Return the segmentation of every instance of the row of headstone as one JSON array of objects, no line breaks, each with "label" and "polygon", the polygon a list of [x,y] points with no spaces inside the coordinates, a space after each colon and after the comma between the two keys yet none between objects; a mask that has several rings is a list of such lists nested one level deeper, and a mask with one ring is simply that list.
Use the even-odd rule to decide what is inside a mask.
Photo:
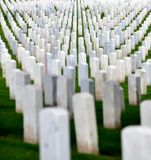
[{"label": "row of headstone", "polygon": [[[38,116],[43,107],[42,94],[42,90],[41,86],[31,84],[30,75],[25,72],[19,69],[15,68],[16,69],[12,69],[12,82],[10,86],[12,85],[14,98],[16,102],[16,112],[23,112],[23,116],[24,140],[25,142],[34,144],[39,142],[39,124]],[[71,94],[73,90],[73,83],[68,82],[66,78],[63,76],[57,78],[46,75],[45,86],[45,90],[47,85],[48,87],[47,78],[49,82],[49,78],[52,83],[56,83],[56,87],[60,85],[59,91],[57,91],[58,95],[60,99],[62,104],[59,110],[58,107],[50,110],[54,116],[57,116],[56,121],[50,115],[53,126],[54,125],[50,131],[52,131],[56,137],[52,137],[52,140],[58,140],[59,144],[53,141],[53,146],[52,141],[48,142],[43,134],[49,134],[44,132],[43,133],[43,128],[40,134],[42,134],[40,141],[41,147],[41,156],[42,160],[46,156],[45,152],[49,154],[50,149],[54,148],[55,144],[60,146],[60,153],[55,152],[51,152],[52,157],[65,152],[67,153],[65,157],[70,157],[69,144],[68,127],[64,127],[69,125],[67,119],[67,106],[63,106],[64,100],[68,101],[64,96],[62,100],[62,95],[67,96],[68,89],[67,85],[70,85],[69,93],[71,102],[72,104],[72,96]],[[91,153],[98,154],[98,143],[97,134],[95,112],[93,95],[86,93],[81,93],[80,97],[81,101],[73,101],[73,105],[75,108],[74,110],[73,108],[75,120],[77,133],[77,140],[80,144],[84,146],[84,150],[80,148],[82,147],[78,145],[79,152],[86,153]],[[87,146],[86,140],[90,138],[86,131],[84,134],[85,140],[79,142],[78,138],[79,139],[81,131],[79,130],[79,126],[82,122],[77,122],[78,118],[81,113],[85,113],[86,118],[92,116],[91,123],[93,124],[88,129],[89,134],[93,134],[90,132],[94,131],[93,127],[95,127],[94,138],[90,139],[90,144]],[[2,47],[6,46],[1,46],[1,63],[3,70],[7,70],[5,68],[7,60],[11,60],[11,56],[7,53],[3,52],[3,48]],[[63,145],[61,148],[60,143],[57,136],[56,129],[55,129],[57,125],[61,127],[62,126],[62,129],[60,128],[59,134],[65,135]],[[82,107],[84,107],[82,112],[80,113],[78,112],[76,103],[83,101]],[[92,109],[93,113],[87,109],[87,101]],[[65,117],[65,121],[62,120],[61,116]],[[61,125],[59,124],[60,120],[64,125]],[[84,99],[85,95],[86,94],[88,98]],[[56,89],[51,88],[53,92]],[[48,146],[44,144],[49,142]],[[58,121],[58,117],[60,119],[58,123]],[[86,123],[90,123],[87,120]],[[7,76],[4,77],[7,79]],[[48,129],[49,133],[49,128],[45,128]],[[44,116],[44,118],[48,116]],[[42,127],[44,125],[40,125]],[[64,89],[61,88],[64,87]],[[49,111],[48,114],[49,116]],[[48,125],[49,127],[49,122]]]},{"label": "row of headstone", "polygon": [[[124,81],[125,78],[124,73],[125,72],[124,69],[121,68],[120,70],[120,65],[121,67],[125,68],[122,66],[124,66],[124,62],[120,61],[119,62],[117,65],[119,66],[118,68],[117,66],[117,70],[115,67],[109,66],[108,69],[108,80],[116,80],[114,81],[119,80],[120,82]],[[99,61],[95,58],[94,57],[94,61],[92,57],[91,64],[90,66],[92,66],[96,65],[98,62]],[[91,71],[92,72],[91,75],[94,76],[97,71],[98,69],[99,71],[99,67],[97,67],[97,70],[93,68],[96,68],[94,67],[90,67],[92,68]],[[114,55],[116,54],[110,54],[113,55],[110,59],[110,64],[113,65],[115,64]],[[83,78],[83,79],[87,79],[87,76]],[[119,77],[115,76],[118,75],[119,75]],[[32,60],[32,56],[30,59]],[[93,63],[96,61],[97,63]],[[114,74],[111,73],[114,72]],[[27,58],[22,58],[25,59]],[[26,69],[29,70],[31,69]],[[119,72],[116,71],[118,71],[119,69]],[[122,74],[117,74],[120,73]],[[87,72],[86,74],[88,74]],[[82,89],[83,91],[83,88]]]},{"label": "row of headstone", "polygon": [[[114,70],[116,72],[117,72],[116,69],[113,69],[113,67],[109,67],[109,71],[108,71],[109,72],[109,80],[119,80],[119,81],[124,81],[125,77],[124,77],[124,72],[122,72],[123,74],[119,74],[117,73],[117,75],[119,75],[119,77],[116,77],[116,73],[114,74],[114,77],[113,77],[112,76],[110,77],[110,72],[112,72],[112,70]],[[91,60],[91,65],[90,66],[94,66],[95,65],[97,66],[97,70],[94,67],[90,67],[91,68],[91,71],[92,72],[91,75],[93,77],[97,71],[100,68],[98,67],[98,60],[94,58],[94,60],[93,61]],[[121,65],[121,66],[124,66],[122,65],[123,62],[121,62],[119,61],[119,63],[117,64],[118,66]],[[117,70],[119,70],[119,72],[121,71],[120,67],[117,67]],[[113,63],[114,64],[115,62],[111,62],[111,65]],[[28,66],[28,63],[27,63],[27,66]],[[26,69],[29,70],[29,69]],[[85,76],[84,79],[85,79]],[[92,64],[94,64],[92,65]],[[31,58],[30,58],[31,59]],[[97,60],[97,61],[96,60]],[[103,60],[102,61],[103,61]],[[32,77],[32,76],[31,76]]]},{"label": "row of headstone", "polygon": [[[43,110],[42,91],[39,86],[31,85],[30,78],[29,74],[16,68],[15,65],[16,64],[14,60],[11,60],[11,56],[9,55],[4,43],[0,40],[0,60],[3,72],[7,81],[8,81],[8,74],[11,78],[8,84],[10,88],[12,85],[14,98],[16,102],[16,112],[23,112],[23,119],[24,137],[24,141],[28,143],[32,143],[34,144],[39,142],[39,138],[40,136],[40,155],[41,159],[61,159],[70,160],[70,156],[69,127],[69,121],[68,112],[64,109],[60,107],[55,108],[55,107],[48,109]],[[59,145],[62,139],[62,145]],[[40,121],[39,118],[39,113],[40,115]],[[40,135],[39,135],[39,131],[40,131]],[[59,150],[57,149],[59,146]],[[72,87],[73,89],[73,84]],[[40,125],[40,129],[39,128]]]}]

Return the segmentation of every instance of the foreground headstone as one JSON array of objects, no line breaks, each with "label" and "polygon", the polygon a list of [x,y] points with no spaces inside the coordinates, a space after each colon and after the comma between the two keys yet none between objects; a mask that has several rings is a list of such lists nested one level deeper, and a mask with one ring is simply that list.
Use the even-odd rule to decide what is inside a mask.
[{"label": "foreground headstone", "polygon": [[141,121],[141,125],[149,127],[151,127],[151,101],[149,100],[145,100],[147,101],[143,101],[140,106],[140,111]]},{"label": "foreground headstone", "polygon": [[123,107],[122,106],[123,103],[122,102],[123,99],[121,99],[123,95],[122,96],[122,91],[118,83],[117,83],[113,81],[106,81],[103,88],[103,123],[105,128],[119,128],[121,123],[121,112]]},{"label": "foreground headstone", "polygon": [[74,119],[75,123],[76,137],[78,148],[78,152],[83,153],[88,153],[97,154],[99,153],[98,144],[97,126],[96,121],[96,117],[94,105],[94,100],[92,95],[88,93],[81,93],[73,96],[73,101]]},{"label": "foreground headstone", "polygon": [[69,117],[67,111],[61,108],[62,107],[59,107],[55,108],[48,108],[41,110],[40,115],[40,160],[70,160],[70,146],[69,127]]},{"label": "foreground headstone", "polygon": [[24,104],[23,117],[24,139],[25,142],[33,144],[37,144],[38,142],[38,116],[39,112],[42,108],[43,107],[42,94],[42,90],[37,86],[31,85],[27,85],[24,97]]},{"label": "foreground headstone", "polygon": [[134,105],[135,105],[139,104],[141,97],[141,84],[140,77],[135,75],[136,74],[131,74],[130,76],[129,74],[128,81],[128,90],[129,104]]},{"label": "foreground headstone", "polygon": [[122,132],[122,160],[150,160],[151,156],[151,129],[147,127],[141,126],[129,126],[131,127],[126,127]]}]

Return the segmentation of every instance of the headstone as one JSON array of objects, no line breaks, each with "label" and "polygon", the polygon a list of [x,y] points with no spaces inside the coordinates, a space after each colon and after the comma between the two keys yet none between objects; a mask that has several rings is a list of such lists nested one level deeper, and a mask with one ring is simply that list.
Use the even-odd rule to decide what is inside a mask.
[{"label": "headstone", "polygon": [[145,62],[144,64],[143,62],[142,68],[146,70],[147,76],[147,84],[150,85],[151,85],[151,63],[147,62]]},{"label": "headstone", "polygon": [[141,101],[140,110],[141,124],[142,126],[151,127],[151,101],[150,100],[146,100],[142,102]]},{"label": "headstone", "polygon": [[30,72],[31,79],[34,79],[34,67],[36,63],[36,61],[35,57],[31,56],[30,55],[27,59],[26,65],[26,69],[29,74]]},{"label": "headstone", "polygon": [[125,64],[124,60],[118,60],[117,63],[116,67],[117,65],[117,78],[119,82],[124,82],[125,80]]},{"label": "headstone", "polygon": [[25,89],[24,101],[24,105],[23,116],[24,140],[25,142],[33,144],[37,144],[38,142],[38,135],[39,137],[38,130],[38,115],[40,110],[42,109],[43,105],[42,95],[42,91],[39,87],[32,85],[27,85]]},{"label": "headstone", "polygon": [[86,63],[81,63],[83,64],[79,64],[78,67],[78,85],[81,86],[81,81],[84,79],[88,79],[88,64]]},{"label": "headstone", "polygon": [[122,159],[125,160],[150,160],[151,154],[151,140],[150,142],[151,136],[151,129],[147,127],[141,126],[129,126],[131,127],[126,127],[126,128],[122,130]]},{"label": "headstone", "polygon": [[70,145],[69,126],[69,117],[67,111],[61,108],[62,107],[58,107],[56,108],[49,108],[43,109],[40,113],[40,126],[39,124],[40,130],[40,160],[70,160]]},{"label": "headstone", "polygon": [[61,61],[58,59],[53,59],[51,62],[50,69],[51,67],[51,72],[49,72],[53,75],[60,76],[61,74]]},{"label": "headstone", "polygon": [[121,112],[122,108],[121,104],[122,106],[121,95],[121,91],[120,87],[118,83],[113,81],[109,81],[105,82],[103,89],[103,124],[105,128],[119,128],[121,124]]},{"label": "headstone", "polygon": [[125,72],[126,76],[127,76],[132,73],[132,67],[131,58],[130,57],[126,57],[124,58],[125,62]]},{"label": "headstone", "polygon": [[108,55],[102,54],[100,58],[101,63],[100,61],[101,67],[102,70],[107,70],[108,64],[109,63],[108,60]]},{"label": "headstone", "polygon": [[103,86],[105,81],[107,80],[107,72],[104,70],[100,70],[96,72],[95,79],[95,96],[97,101],[101,101],[102,99]]},{"label": "headstone", "polygon": [[80,93],[73,96],[73,100],[74,118],[76,134],[76,138],[77,142],[78,150],[79,153],[87,153],[98,154],[99,152],[98,143],[97,126],[96,121],[96,117],[94,105],[94,100],[92,95],[88,93]]},{"label": "headstone", "polygon": [[79,59],[79,64],[84,63],[86,63],[86,54],[81,52],[80,52],[78,57]]},{"label": "headstone", "polygon": [[81,82],[81,92],[87,92],[93,95],[94,95],[94,80],[90,79],[83,79]]},{"label": "headstone", "polygon": [[57,76],[53,75],[45,74],[43,77],[43,82],[44,98],[44,104],[47,105],[56,105],[57,103]]},{"label": "headstone", "polygon": [[138,69],[137,71],[136,69],[136,73],[135,71],[136,75],[140,76],[141,80],[141,94],[143,95],[147,94],[147,74],[145,70],[146,69]]},{"label": "headstone", "polygon": [[73,86],[73,79],[69,79],[64,76],[59,76],[57,80],[57,104],[58,106],[62,106],[65,109],[69,111],[69,112],[71,116],[73,112],[72,101],[72,97],[74,93]]},{"label": "headstone", "polygon": [[125,105],[124,92],[122,87],[120,87],[120,94],[121,106],[121,111],[125,111]]},{"label": "headstone", "polygon": [[76,59],[74,55],[68,55],[67,58],[67,66],[71,66],[75,67],[76,65]]},{"label": "headstone", "polygon": [[117,67],[115,66],[108,66],[107,71],[107,80],[117,81],[118,72],[117,71]]},{"label": "headstone", "polygon": [[36,63],[38,64],[35,64],[34,69],[34,84],[38,86],[38,87],[42,89],[43,88],[42,83],[44,72],[44,64],[40,63]]},{"label": "headstone", "polygon": [[135,75],[136,74],[131,74],[130,76],[129,74],[128,81],[128,90],[129,104],[134,105],[135,105],[139,104],[141,97],[141,82],[140,77]]},{"label": "headstone", "polygon": [[16,69],[16,61],[14,60],[9,60],[5,63],[7,63],[6,66],[6,83],[7,87],[10,87],[10,81],[13,69]]},{"label": "headstone", "polygon": [[28,73],[21,71],[17,73],[17,75],[16,79],[14,83],[15,83],[15,91],[16,89],[15,94],[16,100],[15,98],[16,106],[16,112],[21,113],[23,112],[23,102],[25,91],[26,84],[27,85],[31,84],[30,83],[30,75]]},{"label": "headstone", "polygon": [[73,87],[75,91],[75,75],[76,77],[75,72],[75,68],[71,66],[68,66],[64,67],[64,68],[63,72],[64,70],[64,75],[69,79],[73,79]]},{"label": "headstone", "polygon": [[99,69],[99,58],[95,57],[91,58],[90,59],[90,65],[91,77],[93,77],[94,78],[96,73]]},{"label": "headstone", "polygon": [[15,101],[15,84],[17,83],[15,83],[17,75],[21,70],[19,69],[14,69],[13,68],[12,73],[10,77],[10,84],[9,91],[10,99],[14,99]]},{"label": "headstone", "polygon": [[109,58],[110,65],[116,66],[117,60],[117,54],[115,52],[111,52],[113,53],[110,53]]}]

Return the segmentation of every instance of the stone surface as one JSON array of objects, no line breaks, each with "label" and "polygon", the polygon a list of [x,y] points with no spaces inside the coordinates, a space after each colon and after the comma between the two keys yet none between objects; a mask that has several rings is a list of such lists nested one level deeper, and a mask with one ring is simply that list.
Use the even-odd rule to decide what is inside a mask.
[{"label": "stone surface", "polygon": [[96,73],[99,69],[99,58],[93,57],[91,58],[90,59],[90,69],[91,77],[93,77],[94,78],[96,74]]},{"label": "stone surface", "polygon": [[142,102],[141,101],[140,110],[141,124],[143,126],[151,127],[151,101],[150,100],[146,100]]},{"label": "stone surface", "polygon": [[151,129],[147,127],[137,126],[129,126],[131,127],[126,127],[126,128],[122,130],[122,159],[125,160],[150,160],[151,154]]},{"label": "stone surface", "polygon": [[72,97],[74,93],[73,86],[73,79],[69,79],[64,76],[59,76],[57,80],[57,105],[58,105],[69,111],[71,115],[73,112],[72,101]]},{"label": "stone surface", "polygon": [[62,107],[58,107],[56,108],[48,108],[41,110],[40,115],[40,125],[39,123],[40,131],[40,160],[70,160],[70,145],[69,126],[69,117],[67,111],[61,108]]},{"label": "stone surface", "polygon": [[99,153],[98,144],[97,126],[96,121],[96,117],[94,105],[94,100],[92,95],[88,93],[80,93],[73,96],[73,101],[74,117],[75,127],[77,144],[79,153],[88,153],[97,154]]},{"label": "stone surface", "polygon": [[107,80],[107,72],[104,70],[100,70],[96,72],[95,79],[95,94],[96,100],[97,100],[101,101],[102,99],[103,86],[105,81]]},{"label": "stone surface", "polygon": [[79,64],[78,67],[78,85],[81,86],[81,83],[82,79],[88,79],[88,64],[86,63],[81,63],[83,64]]},{"label": "stone surface", "polygon": [[121,94],[121,90],[119,84],[113,81],[108,81],[106,82],[105,83],[103,89],[103,124],[105,128],[119,128],[121,124],[121,110],[122,106],[120,105],[122,105]]},{"label": "stone surface", "polygon": [[117,67],[117,80],[120,82],[124,82],[125,80],[125,61],[123,60],[118,60],[116,65]]},{"label": "stone surface", "polygon": [[15,84],[17,83],[15,83],[17,75],[21,70],[19,69],[14,69],[13,68],[12,73],[10,77],[10,84],[9,91],[10,99],[14,99],[15,101]]},{"label": "stone surface", "polygon": [[57,76],[53,75],[45,74],[43,77],[43,85],[44,97],[44,101],[45,105],[56,105],[57,103]]},{"label": "stone surface", "polygon": [[122,87],[120,87],[120,94],[121,106],[121,110],[124,111],[125,111],[125,104],[124,91]]},{"label": "stone surface", "polygon": [[81,82],[81,92],[87,92],[93,95],[94,95],[94,80],[90,79],[83,79]]},{"label": "stone surface", "polygon": [[25,90],[26,85],[29,85],[31,80],[30,77],[30,75],[26,72],[21,71],[19,72],[18,72],[16,77],[15,84],[15,95],[16,99],[15,97],[16,108],[16,112],[21,113],[23,112],[23,105]]},{"label": "stone surface", "polygon": [[39,112],[43,107],[42,95],[42,91],[39,87],[32,85],[27,85],[26,88],[24,98],[24,102],[23,119],[24,137],[24,142],[30,143],[33,144],[37,144],[38,142],[38,135],[39,137],[38,130],[38,116]]},{"label": "stone surface", "polygon": [[75,83],[75,76],[76,78],[75,72],[75,68],[71,66],[68,66],[64,67],[64,68],[63,72],[64,70],[64,75],[69,79],[73,79],[73,87],[75,91],[75,86],[76,88]]},{"label": "stone surface", "polygon": [[42,84],[44,72],[44,64],[42,63],[37,63],[36,65],[35,63],[34,70],[34,77],[33,75],[34,79],[34,84],[37,85],[41,90],[43,88],[43,84]]},{"label": "stone surface", "polygon": [[107,80],[110,81],[108,80],[117,81],[118,73],[117,67],[115,66],[108,66],[107,71]]},{"label": "stone surface", "polygon": [[136,73],[135,71],[136,75],[140,76],[141,80],[141,94],[143,95],[147,94],[147,74],[145,70],[146,69],[138,69],[137,71],[136,69]]},{"label": "stone surface", "polygon": [[128,90],[129,104],[134,105],[135,105],[139,104],[141,97],[141,84],[140,77],[135,75],[136,74],[131,74],[130,76],[129,74],[128,81]]}]

